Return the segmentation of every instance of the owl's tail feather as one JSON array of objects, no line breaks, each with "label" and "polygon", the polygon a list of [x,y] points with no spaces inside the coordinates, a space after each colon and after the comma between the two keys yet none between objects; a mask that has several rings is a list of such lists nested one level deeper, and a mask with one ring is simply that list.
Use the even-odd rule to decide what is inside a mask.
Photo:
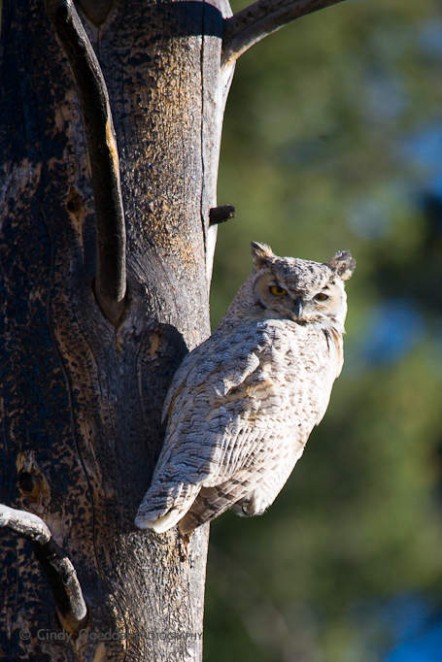
[{"label": "owl's tail feather", "polygon": [[138,510],[135,520],[135,525],[140,529],[151,529],[158,533],[163,533],[172,528],[180,521],[191,507],[201,487],[193,485],[184,490],[185,494],[181,494],[179,498],[175,499],[171,507],[166,501],[164,496],[160,499],[156,499],[152,497],[149,490],[146,494]]},{"label": "owl's tail feather", "polygon": [[165,515],[156,519],[150,519],[139,512],[135,519],[135,525],[140,529],[151,529],[158,533],[163,533],[172,528],[173,528],[182,517],[183,513],[173,508]]},{"label": "owl's tail feather", "polygon": [[247,484],[243,484],[239,481],[231,481],[232,482],[210,487],[203,487],[190,508],[179,522],[179,530],[184,535],[190,535],[194,529],[203,524],[216,518],[230,508],[239,500],[245,497],[249,492],[249,488]]},{"label": "owl's tail feather", "polygon": [[159,495],[148,490],[139,508],[134,524],[141,529],[151,529],[158,533],[163,533],[178,524],[181,534],[188,536],[199,526],[216,518],[239,501],[249,495],[251,489],[245,476],[238,475],[235,479],[231,477],[228,481],[217,486],[203,487],[199,485],[181,484],[179,489],[173,496],[169,494],[167,499],[163,492]]}]

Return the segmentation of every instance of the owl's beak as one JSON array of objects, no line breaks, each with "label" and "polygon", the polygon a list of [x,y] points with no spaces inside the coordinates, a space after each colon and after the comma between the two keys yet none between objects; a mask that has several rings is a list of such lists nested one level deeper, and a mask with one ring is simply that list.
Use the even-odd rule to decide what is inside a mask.
[{"label": "owl's beak", "polygon": [[297,319],[298,319],[302,316],[303,310],[303,301],[301,297],[298,297],[294,302],[294,312]]}]

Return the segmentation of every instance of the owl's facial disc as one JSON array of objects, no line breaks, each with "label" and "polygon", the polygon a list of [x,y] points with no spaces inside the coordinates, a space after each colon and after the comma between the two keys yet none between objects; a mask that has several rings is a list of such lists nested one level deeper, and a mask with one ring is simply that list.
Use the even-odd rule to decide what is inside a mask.
[{"label": "owl's facial disc", "polygon": [[346,309],[346,298],[344,288],[340,278],[336,278],[330,274],[329,270],[324,268],[321,279],[316,278],[314,282],[309,282],[305,279],[301,279],[285,277],[285,273],[276,273],[272,270],[261,272],[257,275],[254,285],[254,293],[256,304],[265,312],[265,316],[292,320],[300,324],[315,323],[330,325],[341,322],[342,314]]}]

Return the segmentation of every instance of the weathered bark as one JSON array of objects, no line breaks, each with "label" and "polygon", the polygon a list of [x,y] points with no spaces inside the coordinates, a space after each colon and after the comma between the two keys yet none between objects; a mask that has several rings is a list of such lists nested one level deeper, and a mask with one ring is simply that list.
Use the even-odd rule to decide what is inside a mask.
[{"label": "weathered bark", "polygon": [[[138,504],[148,486],[162,440],[161,407],[171,377],[186,352],[209,334],[208,294],[217,224],[233,215],[233,207],[216,207],[216,181],[222,119],[234,61],[256,37],[254,23],[282,3],[268,1],[230,24],[222,58],[223,29],[230,12],[227,0],[162,2],[143,0],[78,0],[85,25],[107,83],[119,151],[127,240],[127,288],[124,317],[103,314],[93,293],[97,269],[96,226],[99,207],[106,209],[106,200],[94,200],[84,121],[73,73],[55,37],[42,0],[3,0],[0,69],[0,441],[1,452],[0,503],[37,514],[53,534],[56,575],[58,555],[73,562],[89,614],[80,633],[56,617],[62,612],[45,559],[17,527],[0,529],[1,606],[0,623],[0,657],[6,659],[180,662],[201,660],[203,599],[208,530],[204,526],[192,537],[186,559],[176,533],[159,535],[137,531],[132,523]],[[311,12],[313,2],[302,2]]]},{"label": "weathered bark", "polygon": [[[0,508],[0,526],[5,527],[32,542],[35,554],[51,585],[59,620],[65,631],[75,635],[85,623],[87,615],[87,609],[82,590],[75,568],[70,560],[53,539],[50,531],[42,519],[34,514],[24,510],[14,509],[2,504]],[[32,487],[32,478],[30,473],[28,478]]]},{"label": "weathered bark", "polygon": [[94,282],[94,291],[101,309],[107,318],[117,327],[125,313],[126,295],[126,231],[121,188],[118,150],[107,88],[98,60],[74,4],[74,0],[45,0],[45,5],[56,35],[68,60],[75,80],[85,127],[89,165],[93,192],[96,229],[96,270]]},{"label": "weathered bark", "polygon": [[229,12],[222,0],[216,6],[193,2],[155,4],[139,0],[115,3],[102,27],[87,26],[106,79],[120,152],[121,177],[127,229],[127,277],[129,304],[125,319],[117,329],[106,320],[97,306],[92,286],[95,273],[95,221],[83,121],[72,73],[52,32],[42,0],[6,0],[3,11],[0,130],[1,165],[0,238],[0,361],[2,470],[0,501],[39,514],[74,563],[90,613],[84,633],[71,642],[57,621],[53,595],[29,542],[1,530],[1,592],[0,655],[6,659],[71,660],[199,660],[202,646],[202,610],[208,530],[204,527],[191,539],[189,558],[183,561],[177,535],[145,534],[134,529],[133,517],[149,481],[161,441],[160,407],[170,379],[185,352],[209,335],[208,282],[216,228],[209,229],[209,211],[215,204],[215,187],[222,113],[230,75],[220,69],[222,14]]}]

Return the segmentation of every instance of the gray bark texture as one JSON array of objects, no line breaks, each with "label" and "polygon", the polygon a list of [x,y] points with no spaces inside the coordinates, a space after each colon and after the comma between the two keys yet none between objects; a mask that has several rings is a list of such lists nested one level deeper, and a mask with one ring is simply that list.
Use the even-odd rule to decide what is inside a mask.
[{"label": "gray bark texture", "polygon": [[209,229],[209,209],[215,206],[215,189],[222,116],[229,79],[228,71],[220,69],[222,15],[229,11],[222,1],[209,5],[199,2],[155,3],[142,0],[108,3],[81,2],[78,6],[107,83],[119,151],[127,236],[127,306],[124,320],[116,327],[106,320],[96,303],[93,287],[96,265],[94,205],[83,118],[72,73],[40,0],[5,0],[3,6],[0,64],[0,336],[1,502],[39,515],[74,564],[88,608],[88,617],[82,629],[73,634],[60,623],[51,587],[29,540],[0,529],[0,658],[8,660],[181,661],[201,659],[203,601],[208,531],[204,526],[193,537],[185,560],[176,533],[161,536],[136,530],[132,520],[150,479],[162,441],[161,407],[170,379],[185,353],[209,335],[208,293],[215,229]]}]

